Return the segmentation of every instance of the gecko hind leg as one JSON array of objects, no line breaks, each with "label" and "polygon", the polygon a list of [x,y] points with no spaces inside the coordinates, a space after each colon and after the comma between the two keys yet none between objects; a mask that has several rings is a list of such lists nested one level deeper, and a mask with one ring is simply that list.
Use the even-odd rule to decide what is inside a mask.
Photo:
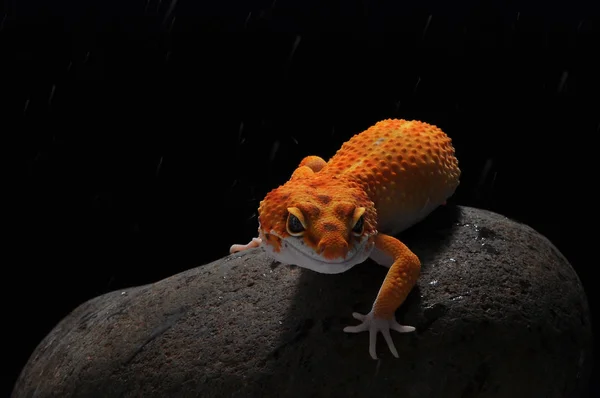
[{"label": "gecko hind leg", "polygon": [[300,163],[291,176],[291,180],[308,177],[318,172],[326,165],[326,161],[320,157],[316,156],[306,156]]},{"label": "gecko hind leg", "polygon": [[230,254],[258,247],[260,246],[262,242],[261,238],[256,237],[252,239],[249,243],[244,245],[240,244],[235,244],[230,247]]},{"label": "gecko hind leg", "polygon": [[311,155],[304,158],[303,158],[298,167],[308,166],[313,172],[318,172],[325,166],[327,162],[322,158],[318,156]]}]

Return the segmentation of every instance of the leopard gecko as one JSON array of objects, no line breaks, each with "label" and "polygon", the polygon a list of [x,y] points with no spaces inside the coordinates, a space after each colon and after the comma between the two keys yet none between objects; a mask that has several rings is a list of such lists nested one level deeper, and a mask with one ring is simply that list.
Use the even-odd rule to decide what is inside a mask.
[{"label": "leopard gecko", "polygon": [[414,327],[399,324],[395,318],[395,310],[403,303],[418,279],[421,266],[419,258],[404,244],[393,236],[423,219],[454,193],[459,184],[460,172],[451,139],[439,127],[416,120],[388,119],[379,122],[345,142],[328,162],[317,156],[306,156],[286,183],[270,191],[260,203],[258,210],[258,236],[245,245],[231,245],[231,253],[262,246],[271,258],[285,264],[292,264],[321,273],[334,274],[343,272],[369,258],[389,269],[369,313],[365,314],[355,313],[351,315],[361,323],[355,326],[346,326],[343,330],[350,333],[369,331],[369,354],[376,360],[376,335],[381,332],[392,354],[399,357],[390,333],[391,329],[401,333],[415,331]]}]

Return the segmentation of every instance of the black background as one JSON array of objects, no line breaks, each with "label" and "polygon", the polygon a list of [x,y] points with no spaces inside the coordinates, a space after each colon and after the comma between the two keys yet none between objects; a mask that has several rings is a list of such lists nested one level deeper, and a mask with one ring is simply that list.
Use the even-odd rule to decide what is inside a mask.
[{"label": "black background", "polygon": [[246,243],[256,232],[255,210],[266,191],[284,182],[304,155],[314,154],[329,158],[346,139],[384,118],[420,119],[439,126],[453,138],[463,175],[453,202],[488,209],[532,225],[556,244],[580,275],[594,313],[599,312],[593,267],[597,264],[595,219],[597,174],[595,150],[600,128],[600,30],[598,10],[583,2],[487,2],[483,6],[475,2],[273,1],[236,3],[227,1],[155,0],[33,2],[17,0],[7,3],[0,32],[3,138],[16,138],[2,148],[10,164],[3,195],[12,201],[4,212],[17,223],[8,225],[7,253],[4,267],[4,330],[8,335],[3,362],[9,363],[7,393],[36,345],[62,317],[83,301],[112,290],[149,283],[227,255],[231,243]]}]

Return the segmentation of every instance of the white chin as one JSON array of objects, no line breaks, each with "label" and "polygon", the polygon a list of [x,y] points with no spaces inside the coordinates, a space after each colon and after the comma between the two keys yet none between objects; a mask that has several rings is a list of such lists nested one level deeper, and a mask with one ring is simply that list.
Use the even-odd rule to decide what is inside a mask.
[{"label": "white chin", "polygon": [[334,260],[330,261],[322,259],[310,248],[300,243],[300,239],[295,237],[290,237],[282,240],[281,248],[279,252],[275,252],[272,246],[264,243],[263,244],[267,254],[276,260],[284,264],[294,265],[320,273],[329,274],[336,274],[344,272],[356,265],[363,262],[370,256],[373,246],[367,247],[368,238],[364,237],[359,243],[354,246],[345,259]]}]

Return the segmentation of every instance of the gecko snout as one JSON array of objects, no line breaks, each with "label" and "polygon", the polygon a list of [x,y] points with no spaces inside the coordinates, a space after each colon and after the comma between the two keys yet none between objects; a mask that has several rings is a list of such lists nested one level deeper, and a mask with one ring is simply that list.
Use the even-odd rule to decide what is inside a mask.
[{"label": "gecko snout", "polygon": [[340,237],[340,238],[329,239],[325,238],[321,239],[317,247],[318,255],[319,254],[327,259],[345,258],[349,250],[348,243],[344,239]]}]

